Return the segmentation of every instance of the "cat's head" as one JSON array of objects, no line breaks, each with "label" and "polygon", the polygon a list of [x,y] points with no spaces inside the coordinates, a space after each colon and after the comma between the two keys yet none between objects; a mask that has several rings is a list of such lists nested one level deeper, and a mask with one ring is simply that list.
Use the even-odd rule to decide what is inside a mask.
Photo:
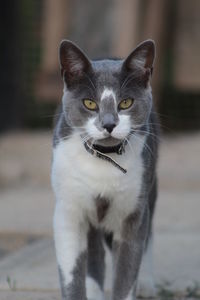
[{"label": "cat's head", "polygon": [[60,58],[61,72],[64,82],[63,109],[67,123],[75,130],[79,131],[81,135],[97,144],[106,145],[113,145],[117,144],[129,136],[131,131],[147,123],[152,107],[152,100],[150,82],[155,54],[155,46],[153,40],[147,40],[137,46],[125,60],[116,60],[110,59],[91,61],[76,45],[69,41],[65,40],[61,42],[60,51]]}]

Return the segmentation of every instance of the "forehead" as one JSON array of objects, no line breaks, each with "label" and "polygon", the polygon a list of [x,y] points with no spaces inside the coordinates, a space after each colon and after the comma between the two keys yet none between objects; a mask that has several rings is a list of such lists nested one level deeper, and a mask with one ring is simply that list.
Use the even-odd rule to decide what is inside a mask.
[{"label": "forehead", "polygon": [[99,61],[93,61],[92,64],[95,75],[95,81],[97,89],[101,91],[104,90],[105,87],[114,89],[118,89],[119,87],[120,77],[120,73],[122,64],[122,60],[103,60]]}]

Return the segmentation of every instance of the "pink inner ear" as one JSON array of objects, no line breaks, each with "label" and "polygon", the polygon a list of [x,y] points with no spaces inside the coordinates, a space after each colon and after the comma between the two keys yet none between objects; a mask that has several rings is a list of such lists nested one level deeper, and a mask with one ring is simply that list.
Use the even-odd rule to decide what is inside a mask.
[{"label": "pink inner ear", "polygon": [[[76,77],[80,77],[83,73],[84,67],[84,63],[73,53],[72,52],[70,57],[70,54],[66,59],[65,57],[64,65],[61,70],[61,73],[62,77],[65,76],[69,78],[70,77],[74,78]],[[68,77],[67,75],[68,73]]]},{"label": "pink inner ear", "polygon": [[155,47],[153,42],[151,41],[146,41],[138,46],[129,56],[125,62],[128,69],[132,69],[133,70],[134,68],[143,69],[150,69],[150,73],[152,72],[151,69],[153,68],[153,64],[155,53]]},{"label": "pink inner ear", "polygon": [[137,54],[135,59],[133,59],[133,64],[135,60],[135,64],[141,67],[148,68],[150,69],[152,66],[152,57],[151,52],[146,49],[141,51]]},{"label": "pink inner ear", "polygon": [[82,63],[79,61],[73,61],[75,60],[69,62],[69,72],[72,73],[81,74],[84,67],[83,63]]},{"label": "pink inner ear", "polygon": [[66,60],[68,66],[67,66],[70,73],[77,73],[77,72],[79,73],[84,67],[84,63],[83,63],[78,55],[72,51],[69,51]]},{"label": "pink inner ear", "polygon": [[152,56],[150,52],[148,52],[146,58],[145,64],[144,67],[147,68],[153,69],[153,60]]},{"label": "pink inner ear", "polygon": [[89,60],[85,54],[74,44],[72,42],[65,40],[61,43],[60,50],[60,56],[61,72],[62,78],[63,76],[65,80],[68,85],[72,83],[75,80],[77,80],[83,76],[83,74],[88,72],[92,70],[91,64]]}]

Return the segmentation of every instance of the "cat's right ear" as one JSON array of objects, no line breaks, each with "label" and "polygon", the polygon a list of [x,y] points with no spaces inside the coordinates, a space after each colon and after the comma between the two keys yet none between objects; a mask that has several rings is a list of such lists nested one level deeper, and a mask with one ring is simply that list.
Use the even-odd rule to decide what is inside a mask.
[{"label": "cat's right ear", "polygon": [[83,74],[90,72],[92,69],[91,64],[89,60],[85,54],[80,50],[80,48],[70,41],[68,40],[63,40],[60,45],[59,55],[61,70],[61,75],[67,84],[68,85],[70,85],[79,80],[85,75]]}]

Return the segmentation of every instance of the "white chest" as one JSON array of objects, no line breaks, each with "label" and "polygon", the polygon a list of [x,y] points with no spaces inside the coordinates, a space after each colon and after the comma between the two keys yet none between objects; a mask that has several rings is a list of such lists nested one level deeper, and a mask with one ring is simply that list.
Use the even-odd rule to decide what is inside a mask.
[{"label": "white chest", "polygon": [[134,140],[131,141],[131,148],[127,144],[125,154],[121,155],[113,154],[113,158],[123,167],[127,169],[126,175],[107,161],[102,160],[93,156],[86,151],[79,136],[74,134],[70,139],[62,142],[54,149],[54,153],[52,171],[52,182],[55,194],[58,201],[62,201],[67,210],[77,210],[78,217],[87,217],[92,223],[98,223],[95,200],[97,196],[104,197],[110,202],[108,212],[105,218],[100,225],[112,230],[124,217],[133,211],[138,199],[141,188],[142,182],[143,167],[141,153],[143,147],[142,143],[134,145]]}]

